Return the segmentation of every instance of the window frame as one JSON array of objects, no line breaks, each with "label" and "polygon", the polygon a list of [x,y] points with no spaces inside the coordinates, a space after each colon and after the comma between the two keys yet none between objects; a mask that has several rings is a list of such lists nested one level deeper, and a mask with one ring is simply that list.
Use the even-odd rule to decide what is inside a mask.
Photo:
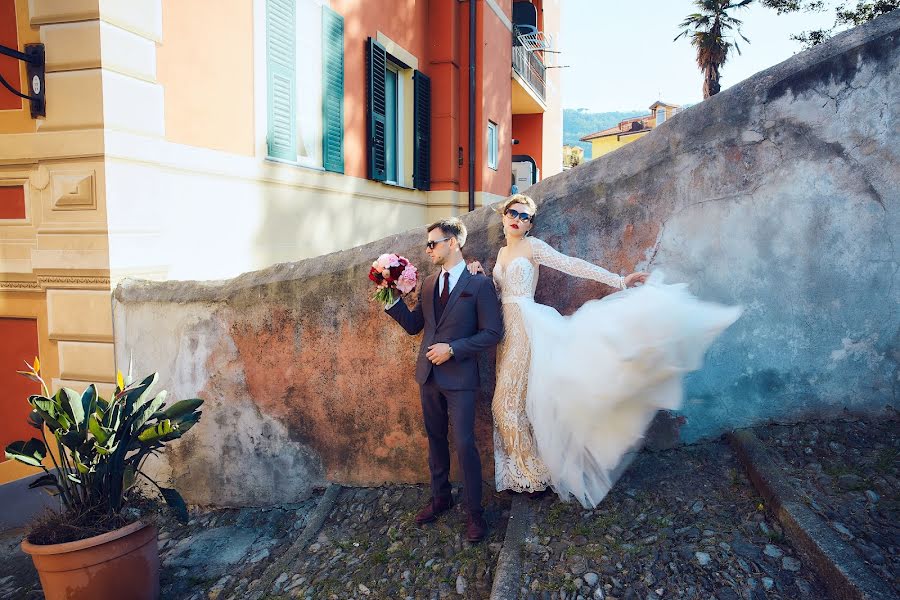
[{"label": "window frame", "polygon": [[[391,71],[396,77],[395,111],[394,164],[396,171],[396,179],[390,179],[390,175],[386,172],[385,184],[405,187],[405,171],[404,167],[405,149],[405,131],[404,96],[405,92],[404,75],[405,68],[397,64],[390,53],[387,52],[386,71]],[[387,160],[388,150],[386,143],[385,154]]]},{"label": "window frame", "polygon": [[[336,163],[333,154],[326,158],[325,139],[331,122],[326,119],[327,84],[324,75],[324,69],[327,62],[325,44],[326,29],[324,21],[325,12],[329,11],[343,21],[343,16],[332,8],[330,0],[303,0],[310,8],[317,9],[319,60],[312,70],[318,73],[318,105],[308,110],[308,114],[315,114],[318,121],[317,127],[318,151],[314,160],[301,156],[299,151],[301,142],[299,131],[301,112],[298,105],[302,99],[299,92],[301,73],[299,57],[295,62],[295,84],[298,90],[293,109],[294,119],[298,122],[295,126],[295,159],[270,154],[270,114],[268,33],[268,0],[253,1],[254,61],[254,120],[257,132],[254,137],[255,153],[258,160],[285,164],[315,171],[344,174],[343,140],[347,133],[343,110],[344,102],[342,98],[340,111],[341,147]],[[298,9],[295,13],[294,33],[295,42],[299,32],[296,21],[302,12]],[[341,73],[341,86],[345,94],[346,76],[346,66]],[[344,43],[342,54],[346,56],[346,36],[345,28],[342,32]],[[294,53],[299,55],[299,43]]]},{"label": "window frame", "polygon": [[488,120],[487,129],[487,166],[493,170],[497,171],[499,167],[499,125],[495,122]]}]

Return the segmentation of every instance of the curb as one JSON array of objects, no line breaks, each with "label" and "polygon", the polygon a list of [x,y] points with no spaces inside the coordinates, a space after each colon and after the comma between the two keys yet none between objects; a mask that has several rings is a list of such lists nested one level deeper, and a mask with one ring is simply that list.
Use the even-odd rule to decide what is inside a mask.
[{"label": "curb", "polygon": [[521,551],[525,535],[531,520],[530,500],[521,494],[517,494],[513,499],[503,546],[498,557],[490,596],[490,600],[516,600],[519,596],[522,566]]},{"label": "curb", "polygon": [[799,493],[785,479],[779,458],[769,451],[752,431],[744,430],[727,434],[727,438],[747,472],[756,489],[772,507],[775,515],[793,544],[810,560],[812,566],[836,600],[892,600],[896,597],[883,581],[873,574],[852,548],[847,545],[827,524],[823,519],[807,507]]},{"label": "curb", "polygon": [[[310,542],[319,532],[322,526],[334,507],[335,502],[342,488],[339,484],[330,483],[323,496],[312,513],[309,520],[298,538],[292,543],[290,547],[275,563],[271,564],[246,593],[246,600],[257,600],[268,594],[273,583],[278,576],[287,569],[288,565],[298,558],[301,553]],[[223,593],[221,597],[228,597]]]}]

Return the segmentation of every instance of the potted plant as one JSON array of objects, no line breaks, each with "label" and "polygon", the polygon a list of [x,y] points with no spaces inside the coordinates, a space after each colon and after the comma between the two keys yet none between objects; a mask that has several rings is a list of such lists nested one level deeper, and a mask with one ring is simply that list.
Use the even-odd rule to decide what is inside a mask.
[{"label": "potted plant", "polygon": [[[187,507],[176,490],[159,486],[141,470],[147,457],[160,451],[166,443],[179,438],[199,420],[201,399],[182,400],[166,407],[167,392],[151,393],[158,378],[157,372],[136,383],[118,373],[115,394],[109,402],[99,396],[93,383],[81,394],[64,387],[52,395],[41,375],[38,358],[21,374],[40,384],[43,394],[29,396],[29,423],[40,431],[41,439],[14,442],[5,449],[6,457],[40,468],[45,472],[28,487],[41,487],[62,500],[62,512],[46,515],[35,523],[20,547],[33,558],[46,599],[155,599],[159,593],[159,562],[156,524],[149,511],[142,512],[135,506],[139,500],[135,486],[140,476],[158,491],[179,520],[187,521]],[[48,455],[47,432],[54,438],[58,452],[49,454],[55,468],[52,472],[42,464]]]}]

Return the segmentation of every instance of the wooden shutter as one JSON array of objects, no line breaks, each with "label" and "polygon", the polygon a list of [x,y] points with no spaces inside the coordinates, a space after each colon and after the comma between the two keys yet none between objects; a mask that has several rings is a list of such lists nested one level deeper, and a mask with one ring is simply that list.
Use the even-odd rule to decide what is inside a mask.
[{"label": "wooden shutter", "polygon": [[386,105],[385,80],[386,56],[386,49],[379,43],[370,37],[367,42],[367,99],[368,125],[367,129],[368,137],[367,149],[368,167],[368,175],[371,180],[386,181],[386,162],[385,139]]},{"label": "wooden shutter", "polygon": [[268,156],[297,161],[296,118],[294,109],[296,101],[295,9],[294,0],[266,0],[266,52],[267,74],[268,116],[267,144]]},{"label": "wooden shutter", "polygon": [[413,76],[414,88],[414,187],[421,190],[430,190],[430,154],[431,112],[431,97],[430,78],[416,69]]},{"label": "wooden shutter", "polygon": [[342,16],[327,7],[323,7],[323,26],[322,31],[323,49],[323,166],[325,170],[344,173],[343,137],[344,125],[344,21]]}]

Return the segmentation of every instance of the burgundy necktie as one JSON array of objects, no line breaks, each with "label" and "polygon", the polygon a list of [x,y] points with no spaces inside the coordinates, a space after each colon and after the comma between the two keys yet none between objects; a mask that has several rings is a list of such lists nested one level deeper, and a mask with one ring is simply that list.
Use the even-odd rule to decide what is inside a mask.
[{"label": "burgundy necktie", "polygon": [[449,272],[444,272],[444,280],[440,295],[440,302],[442,307],[445,307],[449,299],[449,279],[450,275]]}]

